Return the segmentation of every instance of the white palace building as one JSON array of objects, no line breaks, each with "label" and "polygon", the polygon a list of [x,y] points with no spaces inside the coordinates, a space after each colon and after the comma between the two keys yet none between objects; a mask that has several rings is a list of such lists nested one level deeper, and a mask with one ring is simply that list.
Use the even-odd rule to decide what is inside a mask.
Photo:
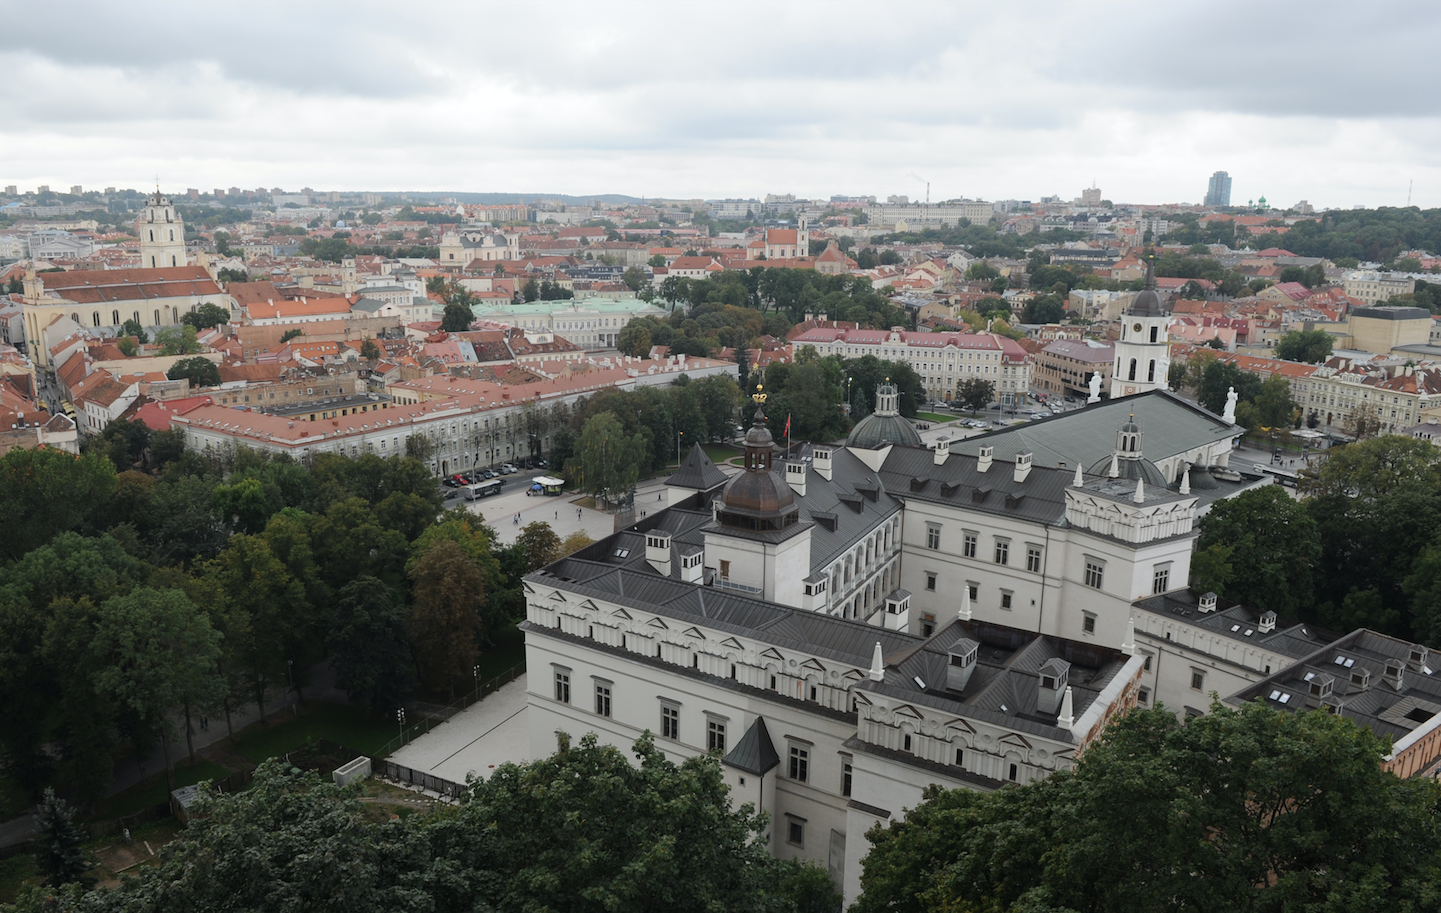
[{"label": "white palace building", "polygon": [[1227,466],[1240,427],[1160,390],[1098,404],[1048,421],[927,448],[896,410],[896,390],[885,384],[875,413],[858,424],[845,445],[804,444],[785,454],[776,448],[760,407],[746,438],[746,470],[727,481],[696,447],[671,482],[672,506],[525,578],[529,726],[532,757],[553,752],[557,731],[591,733],[626,749],[646,729],[674,760],[713,750],[721,756],[737,802],[752,801],[771,815],[770,845],[777,856],[810,858],[828,866],[850,903],[857,895],[867,830],[917,805],[927,784],[989,790],[1066,770],[1113,716],[1141,703],[1205,707],[1188,666],[1224,661],[1228,677],[1254,683],[1272,670],[1237,651],[1193,649],[1180,661],[1153,662],[1173,641],[1158,634],[1167,625],[1195,640],[1183,618],[1150,621],[1138,602],[1186,588],[1196,517],[1215,501],[1261,482]]}]

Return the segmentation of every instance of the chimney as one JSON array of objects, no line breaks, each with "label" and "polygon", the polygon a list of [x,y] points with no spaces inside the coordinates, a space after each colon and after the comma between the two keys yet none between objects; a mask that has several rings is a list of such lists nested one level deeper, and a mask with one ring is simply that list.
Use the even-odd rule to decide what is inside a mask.
[{"label": "chimney", "polygon": [[671,576],[671,534],[661,531],[646,532],[646,560],[655,571],[664,576]]},{"label": "chimney", "polygon": [[1392,687],[1398,693],[1404,689],[1404,678],[1405,664],[1399,660],[1386,660],[1383,676],[1384,681]]},{"label": "chimney", "polygon": [[1429,659],[1429,647],[1419,644],[1411,644],[1407,665],[1412,671],[1421,672],[1427,674],[1431,673],[1428,667]]},{"label": "chimney", "polygon": [[1261,633],[1269,633],[1275,630],[1277,617],[1275,612],[1268,610],[1261,615],[1257,629]]},{"label": "chimney", "polygon": [[886,596],[885,603],[884,628],[891,630],[909,631],[910,592],[903,589],[896,589]]},{"label": "chimney", "polygon": [[820,477],[829,482],[832,478],[832,455],[830,447],[814,447],[812,451],[812,467]]},{"label": "chimney", "polygon": [[963,637],[954,642],[948,649],[949,661],[947,672],[946,686],[948,690],[960,692],[964,690],[975,668],[979,645],[976,641]]},{"label": "chimney", "polygon": [[1058,658],[1051,658],[1041,665],[1039,673],[1037,699],[1037,714],[1058,713],[1062,696],[1067,687],[1068,673],[1070,664]]},{"label": "chimney", "polygon": [[993,446],[989,445],[980,447],[978,454],[977,471],[983,473],[987,472],[991,466],[993,459]]},{"label": "chimney", "polygon": [[949,448],[950,444],[949,439],[943,437],[937,441],[933,453],[934,465],[939,466],[944,465],[949,454]]},{"label": "chimney", "polygon": [[880,682],[884,681],[884,663],[881,643],[876,641],[874,649],[871,666],[868,676],[871,681]]},{"label": "chimney", "polygon": [[703,551],[698,550],[694,553],[681,556],[681,579],[688,583],[697,584],[703,583]]},{"label": "chimney", "polygon": [[1198,606],[1199,613],[1204,614],[1210,613],[1216,611],[1218,598],[1214,592],[1208,591],[1200,596]]},{"label": "chimney", "polygon": [[1032,453],[1029,451],[1017,454],[1014,466],[1013,477],[1014,482],[1019,483],[1023,483],[1028,476],[1031,469],[1032,461]]},{"label": "chimney", "polygon": [[805,462],[795,461],[786,461],[785,466],[785,480],[797,496],[804,497],[806,493],[807,468]]}]

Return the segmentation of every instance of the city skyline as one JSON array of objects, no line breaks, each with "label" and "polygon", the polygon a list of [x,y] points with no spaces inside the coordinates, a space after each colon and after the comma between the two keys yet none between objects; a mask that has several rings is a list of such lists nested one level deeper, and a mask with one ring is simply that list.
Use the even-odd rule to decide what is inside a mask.
[{"label": "city skyline", "polygon": [[[1379,37],[1349,28],[1340,4],[1132,8],[1119,18],[1110,7],[1082,4],[1015,9],[916,4],[880,31],[855,26],[868,15],[861,6],[771,8],[741,3],[725,18],[643,4],[514,8],[437,4],[405,28],[395,27],[400,7],[383,4],[287,9],[284,30],[261,14],[230,23],[205,10],[81,4],[80,13],[7,3],[8,19],[27,43],[0,51],[16,89],[1,102],[8,156],[0,183],[148,187],[157,173],[166,189],[233,185],[476,192],[612,193],[665,198],[717,198],[788,192],[807,198],[862,194],[989,199],[1071,198],[1094,179],[1115,202],[1202,203],[1203,183],[1221,159],[1238,180],[1232,199],[1265,197],[1283,208],[1305,198],[1318,207],[1405,205],[1441,206],[1441,130],[1426,104],[1396,91],[1438,67],[1425,52],[1441,28],[1404,5],[1387,16],[1408,26]],[[1130,61],[1182,39],[1207,41],[1193,67],[1169,67],[1138,79]],[[1302,61],[1340,48],[1373,62],[1360,74],[1317,70]],[[521,53],[483,36],[525,33],[543,21],[545,40]],[[1075,40],[1102,28],[1104,44]]]}]

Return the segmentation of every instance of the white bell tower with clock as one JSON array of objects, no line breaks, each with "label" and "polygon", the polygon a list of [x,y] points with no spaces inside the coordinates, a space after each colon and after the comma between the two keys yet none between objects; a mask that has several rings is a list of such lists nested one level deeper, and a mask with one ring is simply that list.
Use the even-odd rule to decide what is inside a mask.
[{"label": "white bell tower with clock", "polygon": [[1122,336],[1115,346],[1115,361],[1109,394],[1112,399],[1133,395],[1165,387],[1169,365],[1169,316],[1163,310],[1160,298],[1155,289],[1154,262],[1152,258],[1148,261],[1145,286],[1122,316]]}]

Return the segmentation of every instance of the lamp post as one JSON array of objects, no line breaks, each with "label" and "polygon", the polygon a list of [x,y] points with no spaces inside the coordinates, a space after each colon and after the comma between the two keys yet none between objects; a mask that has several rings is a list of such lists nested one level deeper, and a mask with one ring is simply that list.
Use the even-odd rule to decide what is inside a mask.
[{"label": "lamp post", "polygon": [[680,440],[684,433],[683,431],[677,430],[677,442],[676,446],[677,454],[677,468],[679,471],[681,460],[681,447]]},{"label": "lamp post", "polygon": [[399,726],[400,737],[403,745],[405,740],[405,730],[406,714],[404,708],[397,709],[397,718]]},{"label": "lamp post", "polygon": [[479,698],[479,675],[480,667],[477,663],[473,668],[473,672],[475,680],[477,701]]},{"label": "lamp post", "polygon": [[[292,692],[295,691],[295,686],[293,674],[293,660],[289,659],[287,661],[287,672],[289,685]],[[292,712],[293,716],[298,715],[294,704],[292,704]]]}]

